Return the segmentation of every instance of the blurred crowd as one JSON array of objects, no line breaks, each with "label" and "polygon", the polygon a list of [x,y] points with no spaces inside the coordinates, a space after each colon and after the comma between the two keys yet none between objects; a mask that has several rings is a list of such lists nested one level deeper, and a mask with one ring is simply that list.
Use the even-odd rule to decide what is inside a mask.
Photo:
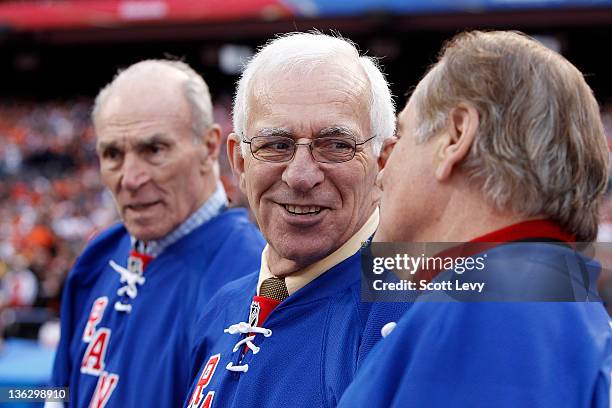
[{"label": "blurred crowd", "polygon": [[[8,101],[0,103],[0,274],[1,278],[0,309],[32,307],[48,310],[51,315],[57,315],[62,284],[69,269],[85,243],[97,230],[110,224],[116,217],[110,195],[105,192],[99,180],[95,150],[95,139],[89,118],[91,106],[90,100],[64,102],[54,102],[42,104]],[[0,325],[10,326],[6,319],[13,314],[2,313]]]},{"label": "blurred crowd", "polygon": [[[39,103],[20,101],[0,101],[0,334],[13,336],[36,337],[41,324],[58,316],[63,282],[74,261],[88,240],[98,232],[118,220],[111,195],[102,186],[99,178],[94,133],[90,119],[91,99],[60,102]],[[230,95],[221,95],[215,102],[215,120],[221,124],[225,135],[232,129],[230,116],[231,100]],[[233,180],[224,152],[220,161],[222,178],[231,200],[239,205],[244,205]],[[603,208],[599,241],[612,242],[612,196],[610,195]],[[609,139],[612,142],[612,103],[603,107],[603,117]],[[609,292],[612,300],[612,273],[604,275],[600,288],[604,292]]]}]

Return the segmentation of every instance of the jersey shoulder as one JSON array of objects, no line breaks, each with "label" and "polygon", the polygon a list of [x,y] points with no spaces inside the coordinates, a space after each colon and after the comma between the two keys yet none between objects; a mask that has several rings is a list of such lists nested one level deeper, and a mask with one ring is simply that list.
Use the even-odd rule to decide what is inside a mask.
[{"label": "jersey shoulder", "polygon": [[100,233],[89,242],[79,257],[77,258],[68,278],[69,282],[73,285],[82,285],[86,286],[93,282],[102,271],[114,254],[121,249],[129,250],[130,244],[130,238],[123,224],[117,223]]}]

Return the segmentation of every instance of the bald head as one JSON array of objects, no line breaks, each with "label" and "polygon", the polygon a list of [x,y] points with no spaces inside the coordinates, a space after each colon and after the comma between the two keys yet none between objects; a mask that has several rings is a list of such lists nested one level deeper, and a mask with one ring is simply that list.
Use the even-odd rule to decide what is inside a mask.
[{"label": "bald head", "polygon": [[112,193],[125,226],[132,236],[145,241],[161,239],[183,222],[205,202],[217,188],[218,176],[216,169],[221,137],[219,126],[212,123],[211,104],[208,89],[202,78],[184,63],[171,61],[142,61],[119,73],[108,86],[101,91],[96,100],[93,115],[102,180]]},{"label": "bald head", "polygon": [[200,140],[204,132],[213,124],[212,104],[208,87],[200,75],[183,62],[166,60],[146,60],[137,63],[118,73],[112,81],[104,88],[100,92],[96,98],[93,111],[94,126],[98,123],[101,116],[125,111],[125,107],[148,114],[157,110],[167,111],[168,109],[181,111],[188,115],[185,119],[190,122],[196,140]]}]

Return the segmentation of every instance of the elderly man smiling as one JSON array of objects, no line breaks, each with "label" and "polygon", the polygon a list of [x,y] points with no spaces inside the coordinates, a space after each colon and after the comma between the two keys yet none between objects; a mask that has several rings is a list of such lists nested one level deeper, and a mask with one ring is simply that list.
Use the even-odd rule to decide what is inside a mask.
[{"label": "elderly man smiling", "polygon": [[70,387],[70,407],[173,407],[179,405],[190,384],[191,372],[196,370],[185,350],[192,341],[197,313],[222,284],[241,276],[258,264],[263,242],[259,233],[249,221],[244,210],[228,210],[226,196],[216,171],[221,129],[213,122],[211,101],[207,86],[199,75],[181,61],[150,60],[135,64],[119,74],[98,96],[93,114],[102,179],[113,195],[123,222],[103,232],[91,242],[77,261],[66,282],[61,312],[61,339],[56,358],[53,379],[54,385]]},{"label": "elderly man smiling", "polygon": [[393,105],[386,81],[372,59],[360,56],[351,42],[325,35],[300,33],[273,40],[257,54],[247,67],[239,83],[234,106],[234,132],[227,141],[232,165],[268,244],[263,253],[261,270],[227,285],[211,302],[201,324],[201,337],[193,354],[202,365],[186,401],[188,407],[240,407],[334,406],[351,380],[360,360],[380,337],[380,327],[399,313],[402,307],[365,304],[360,302],[360,248],[373,234],[378,224],[378,203],[380,191],[374,183],[384,160],[378,157],[394,131]]}]

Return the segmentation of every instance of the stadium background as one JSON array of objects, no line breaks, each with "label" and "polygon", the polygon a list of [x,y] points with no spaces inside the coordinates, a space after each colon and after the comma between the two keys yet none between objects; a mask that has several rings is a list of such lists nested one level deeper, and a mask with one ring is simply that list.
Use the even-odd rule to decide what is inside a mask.
[{"label": "stadium background", "polygon": [[[0,1],[0,386],[15,381],[35,383],[43,378],[51,359],[63,280],[88,238],[117,219],[111,197],[101,186],[98,175],[94,136],[89,116],[93,97],[114,75],[117,69],[146,58],[180,58],[202,73],[210,88],[215,106],[215,116],[226,136],[231,130],[231,98],[241,65],[259,45],[278,33],[316,29],[326,32],[333,30],[355,41],[369,55],[380,57],[399,108],[406,104],[405,92],[417,83],[445,40],[463,29],[516,29],[529,33],[564,55],[582,71],[600,103],[608,137],[612,141],[612,72],[609,55],[612,44],[612,0],[341,0],[335,1],[313,0],[98,0],[32,1]],[[612,241],[612,199],[602,209],[600,241]],[[243,204],[223,154],[220,168],[230,196],[237,204]],[[602,293],[612,306],[612,276],[608,274],[599,281]],[[34,377],[16,365],[29,360],[39,369]]]}]

